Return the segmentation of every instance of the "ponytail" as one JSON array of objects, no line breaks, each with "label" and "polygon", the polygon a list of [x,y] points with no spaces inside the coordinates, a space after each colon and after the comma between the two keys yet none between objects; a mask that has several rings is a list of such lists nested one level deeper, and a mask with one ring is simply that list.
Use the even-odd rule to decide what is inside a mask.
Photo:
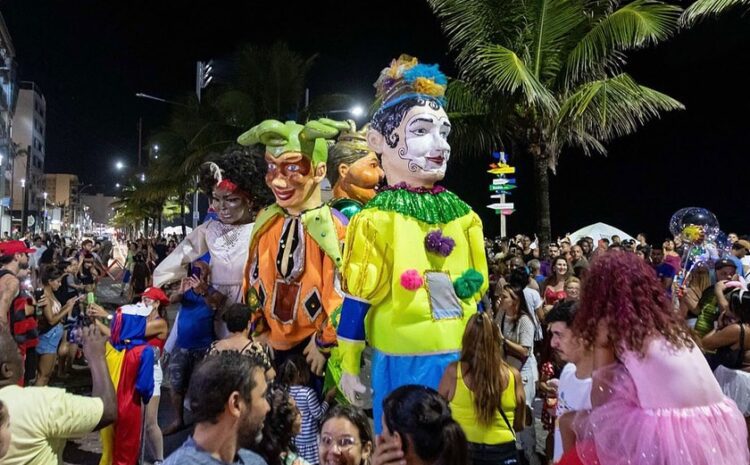
[{"label": "ponytail", "polygon": [[443,447],[436,465],[466,465],[468,462],[468,446],[466,437],[464,431],[456,421],[452,419],[442,428],[442,439]]}]

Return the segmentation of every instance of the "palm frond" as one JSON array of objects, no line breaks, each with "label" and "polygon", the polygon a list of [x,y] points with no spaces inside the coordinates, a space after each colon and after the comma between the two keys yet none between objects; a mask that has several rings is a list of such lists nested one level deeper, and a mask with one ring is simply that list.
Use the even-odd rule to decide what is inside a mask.
[{"label": "palm frond", "polygon": [[485,115],[489,112],[489,108],[487,96],[483,95],[464,80],[456,79],[450,79],[447,88],[445,97],[446,101],[445,109],[448,113],[457,117],[468,115]]},{"label": "palm frond", "polygon": [[555,113],[557,109],[557,104],[553,95],[537,78],[527,67],[521,58],[513,51],[500,45],[482,46],[471,66],[465,69],[467,74],[477,79],[479,74],[485,79],[487,88],[504,93],[508,95],[520,94],[528,105],[535,107],[548,113]]},{"label": "palm frond", "polygon": [[582,2],[575,0],[538,0],[528,3],[532,9],[528,24],[532,30],[532,41],[529,53],[530,57],[530,67],[534,75],[543,82],[554,79],[564,63],[569,43],[574,32],[586,22]]},{"label": "palm frond", "polygon": [[581,134],[586,134],[602,143],[632,133],[652,119],[659,118],[663,112],[684,109],[684,105],[669,96],[637,83],[627,74],[621,74],[610,78],[587,82],[579,87],[562,103],[557,124],[576,132],[575,138],[581,139]]},{"label": "palm frond", "polygon": [[441,21],[442,28],[448,37],[451,50],[458,54],[456,61],[460,64],[471,60],[480,47],[489,43],[502,42],[504,38],[513,37],[523,16],[517,12],[521,9],[520,2],[513,0],[427,0],[428,4],[436,15]]},{"label": "palm frond", "polygon": [[574,81],[594,69],[615,67],[618,63],[617,54],[660,42],[672,36],[677,29],[677,21],[682,11],[680,7],[651,0],[636,0],[623,6],[600,19],[581,39],[569,55],[566,64],[568,79]]},{"label": "palm frond", "polygon": [[685,10],[680,18],[680,23],[683,27],[692,25],[705,18],[711,16],[715,16],[737,7],[750,5],[750,0],[698,0]]}]

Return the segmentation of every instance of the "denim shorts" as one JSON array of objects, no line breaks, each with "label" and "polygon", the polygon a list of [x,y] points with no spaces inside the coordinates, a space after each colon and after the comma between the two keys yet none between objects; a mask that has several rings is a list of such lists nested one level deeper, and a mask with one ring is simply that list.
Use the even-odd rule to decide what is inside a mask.
[{"label": "denim shorts", "polygon": [[180,394],[186,394],[190,378],[195,367],[206,355],[208,348],[203,349],[189,349],[175,348],[172,352],[170,357],[168,369],[170,380],[170,386],[173,391]]},{"label": "denim shorts", "polygon": [[35,351],[40,355],[49,354],[56,354],[63,334],[63,324],[57,324],[47,332],[39,336],[39,341]]}]

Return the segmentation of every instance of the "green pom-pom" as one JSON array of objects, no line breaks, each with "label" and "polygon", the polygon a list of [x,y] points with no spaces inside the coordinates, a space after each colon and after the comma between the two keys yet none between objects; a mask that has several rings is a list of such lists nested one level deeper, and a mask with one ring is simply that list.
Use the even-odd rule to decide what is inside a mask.
[{"label": "green pom-pom", "polygon": [[484,278],[481,273],[473,269],[469,269],[454,281],[454,289],[457,296],[461,299],[466,299],[471,297],[478,292],[484,282]]}]

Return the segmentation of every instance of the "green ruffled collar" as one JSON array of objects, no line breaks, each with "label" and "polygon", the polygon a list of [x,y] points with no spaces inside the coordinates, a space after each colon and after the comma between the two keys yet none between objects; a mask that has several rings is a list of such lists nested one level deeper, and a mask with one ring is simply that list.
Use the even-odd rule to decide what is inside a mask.
[{"label": "green ruffled collar", "polygon": [[363,209],[377,208],[384,211],[390,211],[399,213],[429,224],[446,224],[471,212],[471,207],[457,196],[451,192],[441,187],[436,187],[431,189],[415,188],[400,184],[393,186],[389,186],[380,191]]}]

